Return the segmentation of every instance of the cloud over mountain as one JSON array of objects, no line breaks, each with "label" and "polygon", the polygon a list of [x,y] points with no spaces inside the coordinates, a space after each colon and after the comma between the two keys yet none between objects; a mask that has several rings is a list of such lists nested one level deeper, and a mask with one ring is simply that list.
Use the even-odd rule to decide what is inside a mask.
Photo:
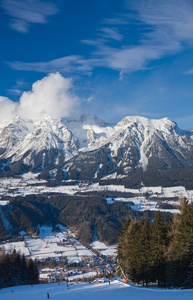
[{"label": "cloud over mountain", "polygon": [[0,116],[1,120],[5,121],[13,118],[17,115],[20,115],[24,118],[34,118],[40,115],[44,115],[48,114],[55,118],[69,117],[74,111],[78,109],[79,102],[79,98],[73,94],[72,90],[73,86],[71,79],[62,77],[59,73],[52,73],[42,79],[35,82],[32,86],[32,91],[27,92],[23,92],[20,98],[19,102],[14,102],[9,99],[5,97],[0,97],[0,101],[1,107]]}]

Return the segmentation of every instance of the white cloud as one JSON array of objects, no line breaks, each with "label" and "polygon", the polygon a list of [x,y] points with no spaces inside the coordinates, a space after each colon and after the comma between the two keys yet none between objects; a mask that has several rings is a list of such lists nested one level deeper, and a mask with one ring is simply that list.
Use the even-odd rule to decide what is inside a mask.
[{"label": "white cloud", "polygon": [[193,74],[193,68],[189,70],[185,72],[184,73],[184,74],[191,75]]},{"label": "white cloud", "polygon": [[47,17],[51,16],[57,13],[59,11],[53,3],[44,2],[41,0],[1,0],[1,7],[3,8],[7,15],[11,16],[11,20],[10,24],[11,28],[19,32],[25,33],[28,32],[28,28],[30,24],[38,23],[39,24],[43,24],[47,23]]},{"label": "white cloud", "polygon": [[22,89],[26,84],[26,82],[22,79],[18,80],[17,80],[15,85],[14,85],[12,89],[11,89],[6,90],[10,93],[8,94],[17,95],[21,95],[22,93]]},{"label": "white cloud", "polygon": [[74,115],[74,111],[78,110],[79,104],[79,98],[73,94],[72,89],[73,87],[71,79],[62,77],[59,73],[52,73],[40,80],[35,82],[32,86],[32,91],[28,92],[23,92],[20,98],[19,102],[14,102],[9,99],[4,97],[0,97],[0,103],[1,107],[0,114],[0,120],[4,121],[12,119],[18,115],[22,116],[24,118],[35,118],[40,115],[45,115],[49,114],[54,118],[70,117],[73,113]]},{"label": "white cloud", "polygon": [[[30,70],[44,72],[54,72],[59,71],[64,74],[68,72],[75,73],[90,73],[95,67],[104,67],[115,70],[122,74],[147,69],[150,63],[165,56],[172,55],[182,50],[186,47],[192,47],[193,43],[193,5],[192,0],[151,0],[147,1],[139,0],[126,0],[127,8],[125,14],[116,18],[108,19],[104,19],[105,27],[101,27],[98,31],[98,37],[93,40],[83,40],[82,43],[92,46],[94,49],[88,57],[77,55],[68,56],[45,62],[30,63],[16,62],[8,63],[13,68],[19,70]],[[137,33],[138,39],[130,36],[134,27]]]},{"label": "white cloud", "polygon": [[11,89],[6,90],[10,93],[8,94],[17,95],[21,95],[22,93],[22,91],[18,89],[13,88]]},{"label": "white cloud", "polygon": [[12,62],[8,62],[9,66],[14,69],[18,70],[33,71],[47,73],[55,72],[57,71],[63,74],[71,74],[76,72],[79,71],[86,73],[88,73],[91,69],[91,67],[89,61],[84,59],[82,56],[75,55],[72,55],[68,56],[53,60],[45,62],[29,63],[17,62],[19,61]]},{"label": "white cloud", "polygon": [[[129,0],[127,2],[127,8],[136,12],[132,17],[133,20],[137,21],[140,28],[147,27],[140,39],[136,40],[136,44],[127,44],[127,41],[120,47],[112,47],[108,46],[103,43],[96,45],[97,49],[96,53],[100,56],[104,63],[107,67],[124,73],[147,69],[150,62],[161,58],[168,55],[174,54],[184,49],[187,45],[192,47],[193,43],[193,3],[188,0],[151,0],[147,1],[139,0],[135,1]],[[126,21],[126,14],[122,18],[124,24]],[[117,19],[117,24],[121,24],[119,16]],[[116,18],[112,21],[116,25]],[[134,26],[134,24],[128,24],[128,29],[130,25]],[[109,20],[110,24],[112,24],[111,20]],[[127,36],[124,37],[127,40]]]},{"label": "white cloud", "polygon": [[101,29],[101,33],[102,31],[101,35],[102,37],[108,40],[108,39],[117,41],[121,41],[123,37],[122,36],[118,31],[116,28],[111,28],[105,27]]},{"label": "white cloud", "polygon": [[0,121],[3,122],[7,121],[8,120],[12,119],[16,116],[17,106],[18,108],[18,103],[11,101],[9,98],[0,96],[0,108],[1,106],[0,115]]},{"label": "white cloud", "polygon": [[134,8],[138,12],[140,21],[148,25],[152,26],[150,32],[146,34],[146,38],[152,39],[154,41],[159,41],[162,43],[166,43],[175,41],[189,43],[193,44],[193,5],[192,1],[188,0],[151,0],[146,2],[139,0],[135,2],[128,0],[128,6]]}]

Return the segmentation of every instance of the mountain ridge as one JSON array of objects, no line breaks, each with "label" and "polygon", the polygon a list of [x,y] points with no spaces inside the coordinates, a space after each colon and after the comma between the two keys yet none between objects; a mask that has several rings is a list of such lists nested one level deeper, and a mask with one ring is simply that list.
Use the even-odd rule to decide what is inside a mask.
[{"label": "mountain ridge", "polygon": [[82,115],[78,120],[58,120],[54,119],[49,116],[40,117],[32,120],[25,120],[19,117],[4,126],[0,124],[0,160],[1,176],[8,176],[20,174],[26,171],[39,172],[41,177],[60,180],[72,179],[77,180],[89,180],[96,179],[100,180],[106,176],[115,173],[121,176],[126,176],[130,175],[137,170],[144,172],[148,170],[156,169],[160,171],[169,169],[193,167],[193,132],[190,130],[183,130],[179,128],[177,124],[168,118],[156,119],[150,119],[138,116],[127,116],[116,124],[112,125],[107,123],[96,116],[91,115]]}]

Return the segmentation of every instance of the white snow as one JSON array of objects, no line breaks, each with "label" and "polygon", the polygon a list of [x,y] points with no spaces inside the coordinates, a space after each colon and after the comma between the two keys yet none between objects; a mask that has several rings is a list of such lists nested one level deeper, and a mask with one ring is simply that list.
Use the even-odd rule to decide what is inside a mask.
[{"label": "white snow", "polygon": [[[122,198],[124,197],[106,197],[106,200],[108,204],[112,204],[115,202],[121,202],[125,203],[133,209],[131,210],[142,211],[148,210],[152,211],[156,211],[158,210],[164,212],[168,212],[177,214],[181,213],[179,209],[160,209],[158,204],[157,201],[152,200],[151,198],[147,199],[144,197]],[[171,204],[180,205],[180,203],[179,201],[173,202],[175,201],[168,201],[165,203]],[[132,203],[134,204],[131,204]]]},{"label": "white snow", "polygon": [[[164,138],[171,148],[175,148],[174,141],[178,138],[178,144],[186,150],[190,151],[185,140],[184,141],[183,136],[192,141],[192,132],[180,130],[176,123],[167,118],[159,119],[150,119],[138,116],[128,116],[123,119],[116,125],[111,125],[107,124],[102,120],[94,115],[83,115],[77,120],[72,120],[64,121],[53,119],[49,116],[40,117],[32,120],[24,120],[18,117],[10,124],[0,124],[0,133],[2,137],[0,143],[0,147],[6,149],[0,156],[2,158],[11,158],[12,162],[22,159],[26,164],[30,165],[34,163],[34,154],[43,151],[51,149],[56,149],[63,152],[66,161],[78,154],[79,151],[87,152],[92,150],[99,149],[103,146],[108,144],[111,151],[111,157],[116,156],[118,152],[122,147],[126,149],[122,159],[117,163],[119,164],[132,158],[130,155],[130,147],[128,147],[128,140],[131,147],[138,149],[140,154],[139,162],[144,169],[147,166],[149,157],[151,156],[151,151],[148,151],[148,144],[151,143],[152,137],[158,134],[161,139]],[[131,167],[127,165],[124,169],[125,173],[129,173]],[[55,165],[57,165],[59,160],[59,154],[55,158]],[[44,156],[42,156],[42,167],[44,167]],[[179,153],[183,156],[178,148]],[[184,158],[188,161],[188,157]]]},{"label": "white snow", "polygon": [[0,247],[4,247],[6,252],[15,249],[34,259],[41,259],[51,257],[55,258],[60,257],[67,257],[68,263],[80,262],[83,257],[92,257],[96,255],[90,250],[83,246],[80,242],[76,240],[73,234],[65,227],[59,224],[61,232],[53,232],[53,228],[48,226],[39,226],[39,236],[35,237],[24,236],[24,241],[20,242],[14,242],[10,243],[0,244]]},{"label": "white snow", "polygon": [[113,245],[112,246],[108,246],[107,249],[101,250],[100,253],[101,254],[105,256],[116,256],[117,254],[117,247]]},{"label": "white snow", "polygon": [[0,200],[0,206],[4,206],[8,204],[10,202],[7,200]]},{"label": "white snow", "polygon": [[22,242],[18,242],[6,243],[2,245],[0,245],[0,247],[3,247],[5,251],[6,252],[7,252],[11,251],[15,249],[18,253],[19,251],[26,256],[29,256],[30,253],[29,250],[26,245],[24,241],[20,241]]},{"label": "white snow", "polygon": [[[30,250],[31,258],[37,258],[56,257],[63,256],[67,257],[69,263],[76,262],[80,262],[83,256],[93,256],[93,253],[78,242],[74,237],[72,233],[63,226],[60,227],[64,230],[61,232],[53,232],[52,227],[46,226],[41,226],[39,229],[40,233],[38,237],[36,238],[25,237],[25,241],[27,245]],[[64,243],[67,239],[69,241],[67,245]]]},{"label": "white snow", "polygon": [[83,115],[77,120],[66,121],[64,124],[73,134],[75,138],[79,141],[81,151],[85,151],[92,150],[98,148],[107,143],[108,139],[109,138],[113,135],[114,131],[114,127],[107,124],[101,119],[100,119],[94,115],[88,114],[87,115]]},{"label": "white snow", "polygon": [[98,241],[94,241],[94,242],[90,244],[93,249],[101,250],[105,250],[109,248],[104,244],[105,243],[100,242],[97,240]]},{"label": "white snow", "polygon": [[49,293],[50,299],[59,300],[116,300],[126,300],[130,299],[139,300],[183,300],[192,300],[193,296],[193,290],[177,290],[153,288],[145,288],[133,286],[124,283],[117,280],[113,280],[110,285],[106,282],[102,283],[82,284],[76,284],[70,285],[68,290],[66,282],[39,285],[27,286],[19,286],[7,288],[0,290],[0,299],[3,300],[27,300],[25,299],[32,300],[36,299],[39,300],[47,299],[47,293]]},{"label": "white snow", "polygon": [[97,168],[93,177],[93,179],[97,178],[98,173],[99,171],[103,166],[103,164],[99,164],[97,167]]},{"label": "white snow", "polygon": [[3,211],[2,207],[0,205],[0,213],[3,223],[3,225],[5,228],[9,233],[10,235],[11,233],[12,227],[4,212]]},{"label": "white snow", "polygon": [[[78,185],[64,185],[53,187],[49,187],[45,185],[48,182],[45,180],[40,180],[34,177],[38,175],[38,174],[27,173],[21,177],[11,178],[0,178],[0,196],[4,197],[7,196],[13,197],[18,196],[35,195],[47,193],[48,194],[54,193],[59,194],[73,195],[84,192],[98,192],[98,191],[127,193],[131,194],[131,198],[123,197],[107,197],[106,200],[108,204],[112,204],[115,201],[120,201],[126,204],[129,202],[133,202],[135,205],[130,208],[137,210],[158,210],[159,208],[157,204],[156,198],[162,199],[166,198],[168,199],[166,203],[179,206],[180,204],[180,200],[185,196],[189,202],[193,201],[193,190],[187,190],[182,186],[170,187],[164,188],[160,186],[154,187],[142,187],[139,189],[131,189],[127,188],[123,185],[99,185],[99,183],[96,183],[88,185],[87,183],[82,183]],[[0,199],[0,207],[9,203],[7,200]],[[179,213],[179,210],[171,209],[169,210],[163,209],[163,211],[169,211],[173,213]],[[177,198],[174,202],[172,198]],[[4,220],[7,218],[5,216]],[[171,198],[171,201],[168,200]]]}]

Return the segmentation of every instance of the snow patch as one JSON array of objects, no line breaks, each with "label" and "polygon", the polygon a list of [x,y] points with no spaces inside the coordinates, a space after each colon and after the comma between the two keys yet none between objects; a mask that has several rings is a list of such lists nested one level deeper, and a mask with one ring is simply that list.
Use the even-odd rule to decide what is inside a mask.
[{"label": "snow patch", "polygon": [[103,167],[103,164],[98,164],[97,169],[94,174],[93,179],[96,179],[98,175],[99,170]]}]

